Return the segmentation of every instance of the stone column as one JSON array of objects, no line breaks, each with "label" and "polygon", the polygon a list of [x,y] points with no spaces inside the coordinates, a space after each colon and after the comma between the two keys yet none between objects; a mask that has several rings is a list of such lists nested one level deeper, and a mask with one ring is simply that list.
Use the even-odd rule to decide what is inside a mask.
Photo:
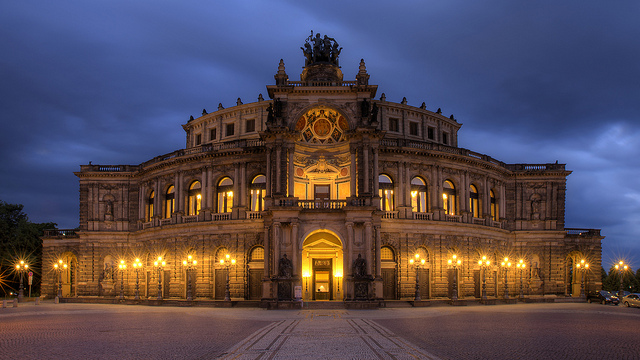
[{"label": "stone column", "polygon": [[365,144],[362,149],[363,153],[363,157],[364,185],[364,192],[369,194],[369,149],[368,145]]},{"label": "stone column", "polygon": [[277,146],[276,151],[276,187],[275,191],[278,195],[280,194],[282,190],[281,183],[281,153],[282,151],[281,146]]},{"label": "stone column", "polygon": [[377,148],[373,148],[373,172],[374,170],[373,179],[373,197],[378,196],[379,190],[379,183],[378,179],[379,175],[379,167],[378,152],[378,148],[376,147]]},{"label": "stone column", "polygon": [[356,151],[353,147],[350,150],[350,161],[351,159],[350,168],[350,186],[351,192],[350,196],[354,198],[357,194],[357,180],[356,159]]},{"label": "stone column", "polygon": [[[145,186],[141,183],[139,187],[139,205],[138,220],[142,221],[146,221],[145,217],[146,209],[145,202],[146,204],[146,199],[145,192],[146,186]],[[150,214],[151,217],[154,214]]]},{"label": "stone column", "polygon": [[271,243],[269,234],[270,232],[269,226],[265,226],[264,229],[264,277],[268,279],[271,275],[270,266],[271,266],[270,257],[270,250],[271,248],[270,243]]},{"label": "stone column", "polygon": [[372,236],[372,223],[365,223],[365,249],[366,269],[367,275],[372,274],[372,261],[375,261],[374,257],[373,257],[371,252]]},{"label": "stone column", "polygon": [[267,147],[266,150],[266,197],[271,197],[272,195],[272,177],[271,156],[271,148]]},{"label": "stone column", "polygon": [[379,225],[374,227],[375,233],[375,264],[376,268],[375,275],[376,278],[381,278],[381,244],[380,227]]}]

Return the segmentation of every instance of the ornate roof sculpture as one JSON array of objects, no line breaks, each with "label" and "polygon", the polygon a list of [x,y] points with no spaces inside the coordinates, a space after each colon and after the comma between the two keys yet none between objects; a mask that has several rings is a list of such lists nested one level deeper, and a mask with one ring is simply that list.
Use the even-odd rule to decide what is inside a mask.
[{"label": "ornate roof sculpture", "polygon": [[338,57],[342,49],[334,38],[325,35],[322,37],[320,33],[313,34],[311,30],[311,35],[305,41],[304,47],[301,48],[305,57],[305,67],[301,77],[301,81],[316,81],[329,82],[342,81],[343,77],[339,65]]}]

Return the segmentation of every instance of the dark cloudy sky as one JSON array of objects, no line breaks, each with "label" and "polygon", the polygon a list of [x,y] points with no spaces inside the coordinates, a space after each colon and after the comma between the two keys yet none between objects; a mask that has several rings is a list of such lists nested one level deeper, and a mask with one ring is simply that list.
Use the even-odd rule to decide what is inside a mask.
[{"label": "dark cloudy sky", "polygon": [[0,200],[22,204],[33,222],[55,221],[61,229],[78,226],[78,180],[73,174],[81,164],[136,164],[183,147],[186,139],[180,125],[203,110],[215,111],[219,102],[230,108],[239,96],[246,103],[254,101],[273,82],[279,60],[283,58],[290,78],[297,81],[304,61],[300,48],[311,30],[332,36],[344,47],[340,61],[346,80],[355,78],[360,58],[365,59],[371,83],[379,85],[378,96],[384,92],[388,100],[398,102],[404,97],[415,107],[426,101],[427,108],[454,115],[463,124],[458,145],[510,163],[566,163],[573,174],[568,177],[566,227],[601,228],[605,236],[603,258],[606,268],[621,255],[637,269],[640,263],[640,4],[637,0],[603,1],[582,0],[498,1],[348,1],[230,1],[228,6],[219,1],[104,1],[5,1],[0,8],[0,155]]}]

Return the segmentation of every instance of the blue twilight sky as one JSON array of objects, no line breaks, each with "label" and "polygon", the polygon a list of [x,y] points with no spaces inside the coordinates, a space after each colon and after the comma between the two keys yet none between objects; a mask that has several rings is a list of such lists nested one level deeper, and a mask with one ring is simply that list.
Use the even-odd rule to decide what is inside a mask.
[{"label": "blue twilight sky", "polygon": [[298,80],[304,61],[300,48],[311,30],[334,37],[343,48],[340,60],[345,79],[354,79],[361,58],[365,59],[371,83],[379,85],[378,97],[385,92],[387,100],[398,102],[405,96],[410,105],[419,106],[424,100],[431,111],[440,108],[463,124],[458,145],[509,163],[566,163],[569,170],[566,210],[567,227],[601,228],[604,236],[603,262],[606,268],[621,255],[636,269],[640,264],[640,11],[640,1],[544,0],[532,2],[503,0],[469,1],[283,1],[216,1],[35,1],[5,2],[0,7],[0,154],[0,201],[25,204],[25,211],[34,222],[55,221],[62,229],[78,226],[78,180],[73,174],[81,164],[135,164],[184,147],[185,137],[181,125],[204,109],[215,111],[219,102],[230,108],[239,96],[245,104],[256,100],[260,92],[267,98],[265,85],[273,83],[279,60],[284,59],[289,79]]}]

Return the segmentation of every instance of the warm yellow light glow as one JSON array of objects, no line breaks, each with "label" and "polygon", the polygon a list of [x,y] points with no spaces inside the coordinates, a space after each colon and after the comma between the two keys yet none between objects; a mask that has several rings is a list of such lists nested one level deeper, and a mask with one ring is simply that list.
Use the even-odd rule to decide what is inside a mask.
[{"label": "warm yellow light glow", "polygon": [[421,264],[424,265],[425,263],[425,259],[421,259]]},{"label": "warm yellow light glow", "polygon": [[59,261],[58,259],[58,263],[61,264],[64,262],[60,259]]},{"label": "warm yellow light glow", "polygon": [[303,276],[304,278],[308,278],[310,277],[310,273],[308,271],[304,271],[306,272],[303,272]]},{"label": "warm yellow light glow", "polygon": [[154,263],[154,266],[158,266],[158,262],[156,260]]},{"label": "warm yellow light glow", "polygon": [[199,201],[201,198],[201,194],[197,194],[196,197]]},{"label": "warm yellow light glow", "polygon": [[585,268],[588,268],[589,266],[588,262],[586,265],[585,263]]},{"label": "warm yellow light glow", "polygon": [[484,262],[486,260],[486,256],[483,256],[482,259]]},{"label": "warm yellow light glow", "polygon": [[413,264],[414,263],[414,259],[410,259],[410,264]]},{"label": "warm yellow light glow", "polygon": [[23,265],[24,263],[24,261],[22,260],[20,260],[20,265]]},{"label": "warm yellow light glow", "polygon": [[482,265],[482,260],[479,260],[478,263],[478,265]]},{"label": "warm yellow light glow", "polygon": [[232,259],[231,262],[232,265],[235,265],[236,261],[235,259]]},{"label": "warm yellow light glow", "polygon": [[417,253],[415,255],[416,260],[417,259],[421,256]]},{"label": "warm yellow light glow", "polygon": [[417,195],[417,191],[411,191],[411,197],[415,198]]},{"label": "warm yellow light glow", "polygon": [[342,273],[341,271],[337,270],[335,274],[335,277],[341,278],[343,274]]},{"label": "warm yellow light glow", "polygon": [[461,260],[458,260],[457,263],[459,266],[461,264]]},{"label": "warm yellow light glow", "polygon": [[159,263],[161,260],[162,262],[162,258],[160,255],[158,258]]},{"label": "warm yellow light glow", "polygon": [[220,261],[220,264],[224,264],[225,260],[224,259],[220,259],[219,263]]},{"label": "warm yellow light glow", "polygon": [[63,264],[63,268],[66,269],[67,268],[67,264],[65,264],[67,263]]},{"label": "warm yellow light glow", "polygon": [[54,269],[57,270],[58,268],[58,264],[54,264]]},{"label": "warm yellow light glow", "polygon": [[193,265],[197,265],[197,261],[195,260],[193,260]]},{"label": "warm yellow light glow", "polygon": [[456,257],[457,259],[457,255],[454,254],[452,257],[455,261]]},{"label": "warm yellow light glow", "polygon": [[20,265],[18,263],[16,266],[16,269],[20,270],[18,269],[20,269]]},{"label": "warm yellow light glow", "polygon": [[448,261],[449,266],[450,265],[452,264],[452,260],[450,258]]},{"label": "warm yellow light glow", "polygon": [[228,254],[227,253],[225,257],[227,258],[225,259],[230,259],[230,255]]},{"label": "warm yellow light glow", "polygon": [[183,260],[183,266],[186,266],[187,265],[187,261],[185,260]]}]

